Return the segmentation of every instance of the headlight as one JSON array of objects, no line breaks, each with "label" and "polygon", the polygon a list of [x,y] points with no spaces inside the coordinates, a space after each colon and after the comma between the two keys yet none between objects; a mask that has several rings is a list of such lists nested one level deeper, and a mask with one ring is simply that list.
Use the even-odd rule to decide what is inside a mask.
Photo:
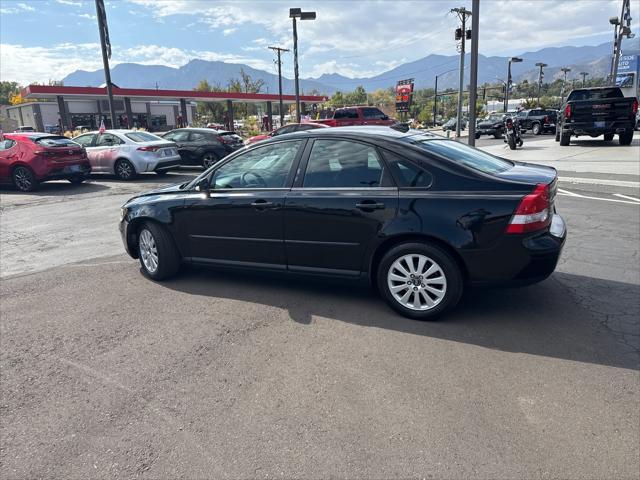
[{"label": "headlight", "polygon": [[126,216],[127,214],[127,209],[125,207],[121,207],[120,212],[120,221],[122,222]]}]

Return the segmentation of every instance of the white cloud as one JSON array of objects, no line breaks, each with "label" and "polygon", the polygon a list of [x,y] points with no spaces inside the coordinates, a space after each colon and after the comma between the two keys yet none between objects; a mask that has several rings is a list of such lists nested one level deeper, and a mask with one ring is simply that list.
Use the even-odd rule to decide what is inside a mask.
[{"label": "white cloud", "polygon": [[35,11],[35,8],[31,6],[24,3],[17,3],[16,6],[25,11]]},{"label": "white cloud", "polygon": [[232,34],[237,31],[237,28],[226,28],[228,29],[224,29],[222,33],[223,33],[224,36],[228,36]]},{"label": "white cloud", "polygon": [[56,0],[56,3],[64,5],[74,6],[78,7],[83,5],[84,4],[80,1],[68,0]]},{"label": "white cloud", "polygon": [[97,19],[96,15],[88,14],[89,13],[85,13],[81,14],[76,14],[77,17],[83,18],[91,20],[95,20]]},{"label": "white cloud", "polygon": [[6,15],[17,14],[26,12],[35,11],[35,8],[25,3],[21,3],[5,2],[4,5],[15,5],[13,6],[0,8],[0,13]]}]

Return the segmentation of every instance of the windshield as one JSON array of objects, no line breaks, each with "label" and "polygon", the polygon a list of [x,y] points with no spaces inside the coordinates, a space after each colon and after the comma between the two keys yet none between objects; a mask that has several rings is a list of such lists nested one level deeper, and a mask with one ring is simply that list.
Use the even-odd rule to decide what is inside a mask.
[{"label": "windshield", "polygon": [[126,137],[133,141],[137,143],[141,143],[153,141],[157,141],[162,140],[161,138],[151,134],[144,132],[134,132],[125,134]]},{"label": "windshield", "polygon": [[485,119],[492,121],[501,121],[503,116],[503,114],[491,114]]},{"label": "windshield", "polygon": [[53,136],[32,137],[32,141],[37,144],[47,147],[77,147],[78,144],[64,136]]},{"label": "windshield", "polygon": [[427,152],[443,157],[451,161],[482,172],[490,174],[502,172],[510,169],[513,165],[511,162],[491,155],[482,151],[452,140],[434,140],[419,136],[414,137],[405,137],[404,141],[408,141],[414,145],[421,148]]}]

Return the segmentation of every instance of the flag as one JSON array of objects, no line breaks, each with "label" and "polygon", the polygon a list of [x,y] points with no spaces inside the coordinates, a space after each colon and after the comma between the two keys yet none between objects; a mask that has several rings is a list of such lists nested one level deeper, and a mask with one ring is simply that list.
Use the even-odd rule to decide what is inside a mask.
[{"label": "flag", "polygon": [[96,0],[96,7],[98,19],[99,28],[102,29],[101,34],[103,35],[105,48],[106,48],[108,58],[111,59],[112,52],[111,51],[111,45],[109,37],[108,27],[105,7],[104,0]]},{"label": "flag", "polygon": [[99,128],[99,132],[100,134],[104,133],[106,129],[105,130],[104,117],[101,121],[100,127]]}]

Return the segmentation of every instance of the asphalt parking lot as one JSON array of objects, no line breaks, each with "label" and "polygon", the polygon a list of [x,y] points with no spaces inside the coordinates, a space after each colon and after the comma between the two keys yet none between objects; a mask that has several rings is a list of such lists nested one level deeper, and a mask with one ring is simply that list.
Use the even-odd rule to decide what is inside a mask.
[{"label": "asphalt parking lot", "polygon": [[[640,203],[632,188],[615,182],[633,182],[633,171],[614,172],[598,184],[564,182],[556,207],[569,225],[569,237],[556,274],[538,285],[519,289],[469,291],[453,313],[440,322],[416,322],[397,316],[366,287],[350,284],[188,268],[171,282],[154,283],[142,276],[138,263],[124,255],[116,227],[119,206],[135,192],[192,177],[198,170],[186,170],[161,178],[150,174],[128,184],[100,175],[78,188],[62,181],[44,184],[38,193],[27,195],[1,190],[0,251],[1,297],[0,348],[2,445],[0,449],[1,478],[255,478],[328,477],[351,478],[637,478],[640,467],[639,361],[640,357]],[[567,160],[559,171],[597,180],[598,176]],[[547,136],[524,146],[543,145]]]}]

